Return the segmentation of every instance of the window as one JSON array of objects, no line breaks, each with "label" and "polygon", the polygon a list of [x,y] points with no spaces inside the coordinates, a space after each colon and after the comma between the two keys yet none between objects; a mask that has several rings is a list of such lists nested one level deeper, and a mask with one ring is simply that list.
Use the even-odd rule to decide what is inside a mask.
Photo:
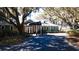
[{"label": "window", "polygon": [[0,24],[0,28],[1,30],[1,26]]},{"label": "window", "polygon": [[6,27],[2,26],[2,30],[6,29],[4,28]]},{"label": "window", "polygon": [[13,30],[13,29],[12,25],[10,29]]}]

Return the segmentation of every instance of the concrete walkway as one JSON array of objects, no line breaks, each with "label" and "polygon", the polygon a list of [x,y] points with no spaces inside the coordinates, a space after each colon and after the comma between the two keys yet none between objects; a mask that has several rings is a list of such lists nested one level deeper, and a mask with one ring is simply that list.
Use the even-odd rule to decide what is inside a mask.
[{"label": "concrete walkway", "polygon": [[51,35],[62,36],[68,36],[67,33],[47,33],[47,35]]},{"label": "concrete walkway", "polygon": [[[46,35],[51,35],[62,36],[66,36],[64,37],[68,36],[67,33],[46,33]],[[33,34],[32,35],[32,36],[36,36],[36,34]],[[41,34],[37,34],[38,35],[39,35]],[[44,34],[43,33],[43,35],[44,35]]]}]

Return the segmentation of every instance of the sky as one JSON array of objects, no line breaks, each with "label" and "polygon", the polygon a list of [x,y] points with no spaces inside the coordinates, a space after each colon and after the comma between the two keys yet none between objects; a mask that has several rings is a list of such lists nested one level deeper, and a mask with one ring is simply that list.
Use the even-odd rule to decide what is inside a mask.
[{"label": "sky", "polygon": [[[44,12],[40,7],[39,11],[35,12],[32,12],[27,18],[27,20],[31,20],[35,22],[41,21],[37,19],[36,18],[36,17]],[[24,15],[20,15],[19,18],[21,24],[22,22],[22,16]],[[42,21],[44,21],[44,20],[40,20]]]},{"label": "sky", "polygon": [[32,12],[30,16],[27,17],[27,19],[30,19],[36,22],[41,20],[35,19],[36,17],[37,16],[44,12],[41,8],[40,8],[39,12],[34,13],[36,12]]}]

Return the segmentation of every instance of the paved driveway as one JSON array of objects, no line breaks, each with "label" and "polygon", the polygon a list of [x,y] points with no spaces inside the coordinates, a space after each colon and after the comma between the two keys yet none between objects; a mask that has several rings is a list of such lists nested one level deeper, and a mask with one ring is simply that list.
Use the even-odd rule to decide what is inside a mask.
[{"label": "paved driveway", "polygon": [[9,46],[0,46],[0,50],[7,51],[77,51],[74,47],[70,46],[69,46],[67,42],[65,42],[65,37],[63,36],[49,35],[41,35],[39,36],[34,36],[26,38],[25,38],[23,43],[17,45]]}]

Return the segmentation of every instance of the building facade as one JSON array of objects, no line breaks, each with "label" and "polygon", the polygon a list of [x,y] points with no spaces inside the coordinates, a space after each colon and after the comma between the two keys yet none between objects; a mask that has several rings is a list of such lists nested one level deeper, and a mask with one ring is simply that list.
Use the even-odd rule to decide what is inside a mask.
[{"label": "building facade", "polygon": [[17,29],[11,24],[10,24],[3,20],[0,20],[0,31],[17,31]]}]

